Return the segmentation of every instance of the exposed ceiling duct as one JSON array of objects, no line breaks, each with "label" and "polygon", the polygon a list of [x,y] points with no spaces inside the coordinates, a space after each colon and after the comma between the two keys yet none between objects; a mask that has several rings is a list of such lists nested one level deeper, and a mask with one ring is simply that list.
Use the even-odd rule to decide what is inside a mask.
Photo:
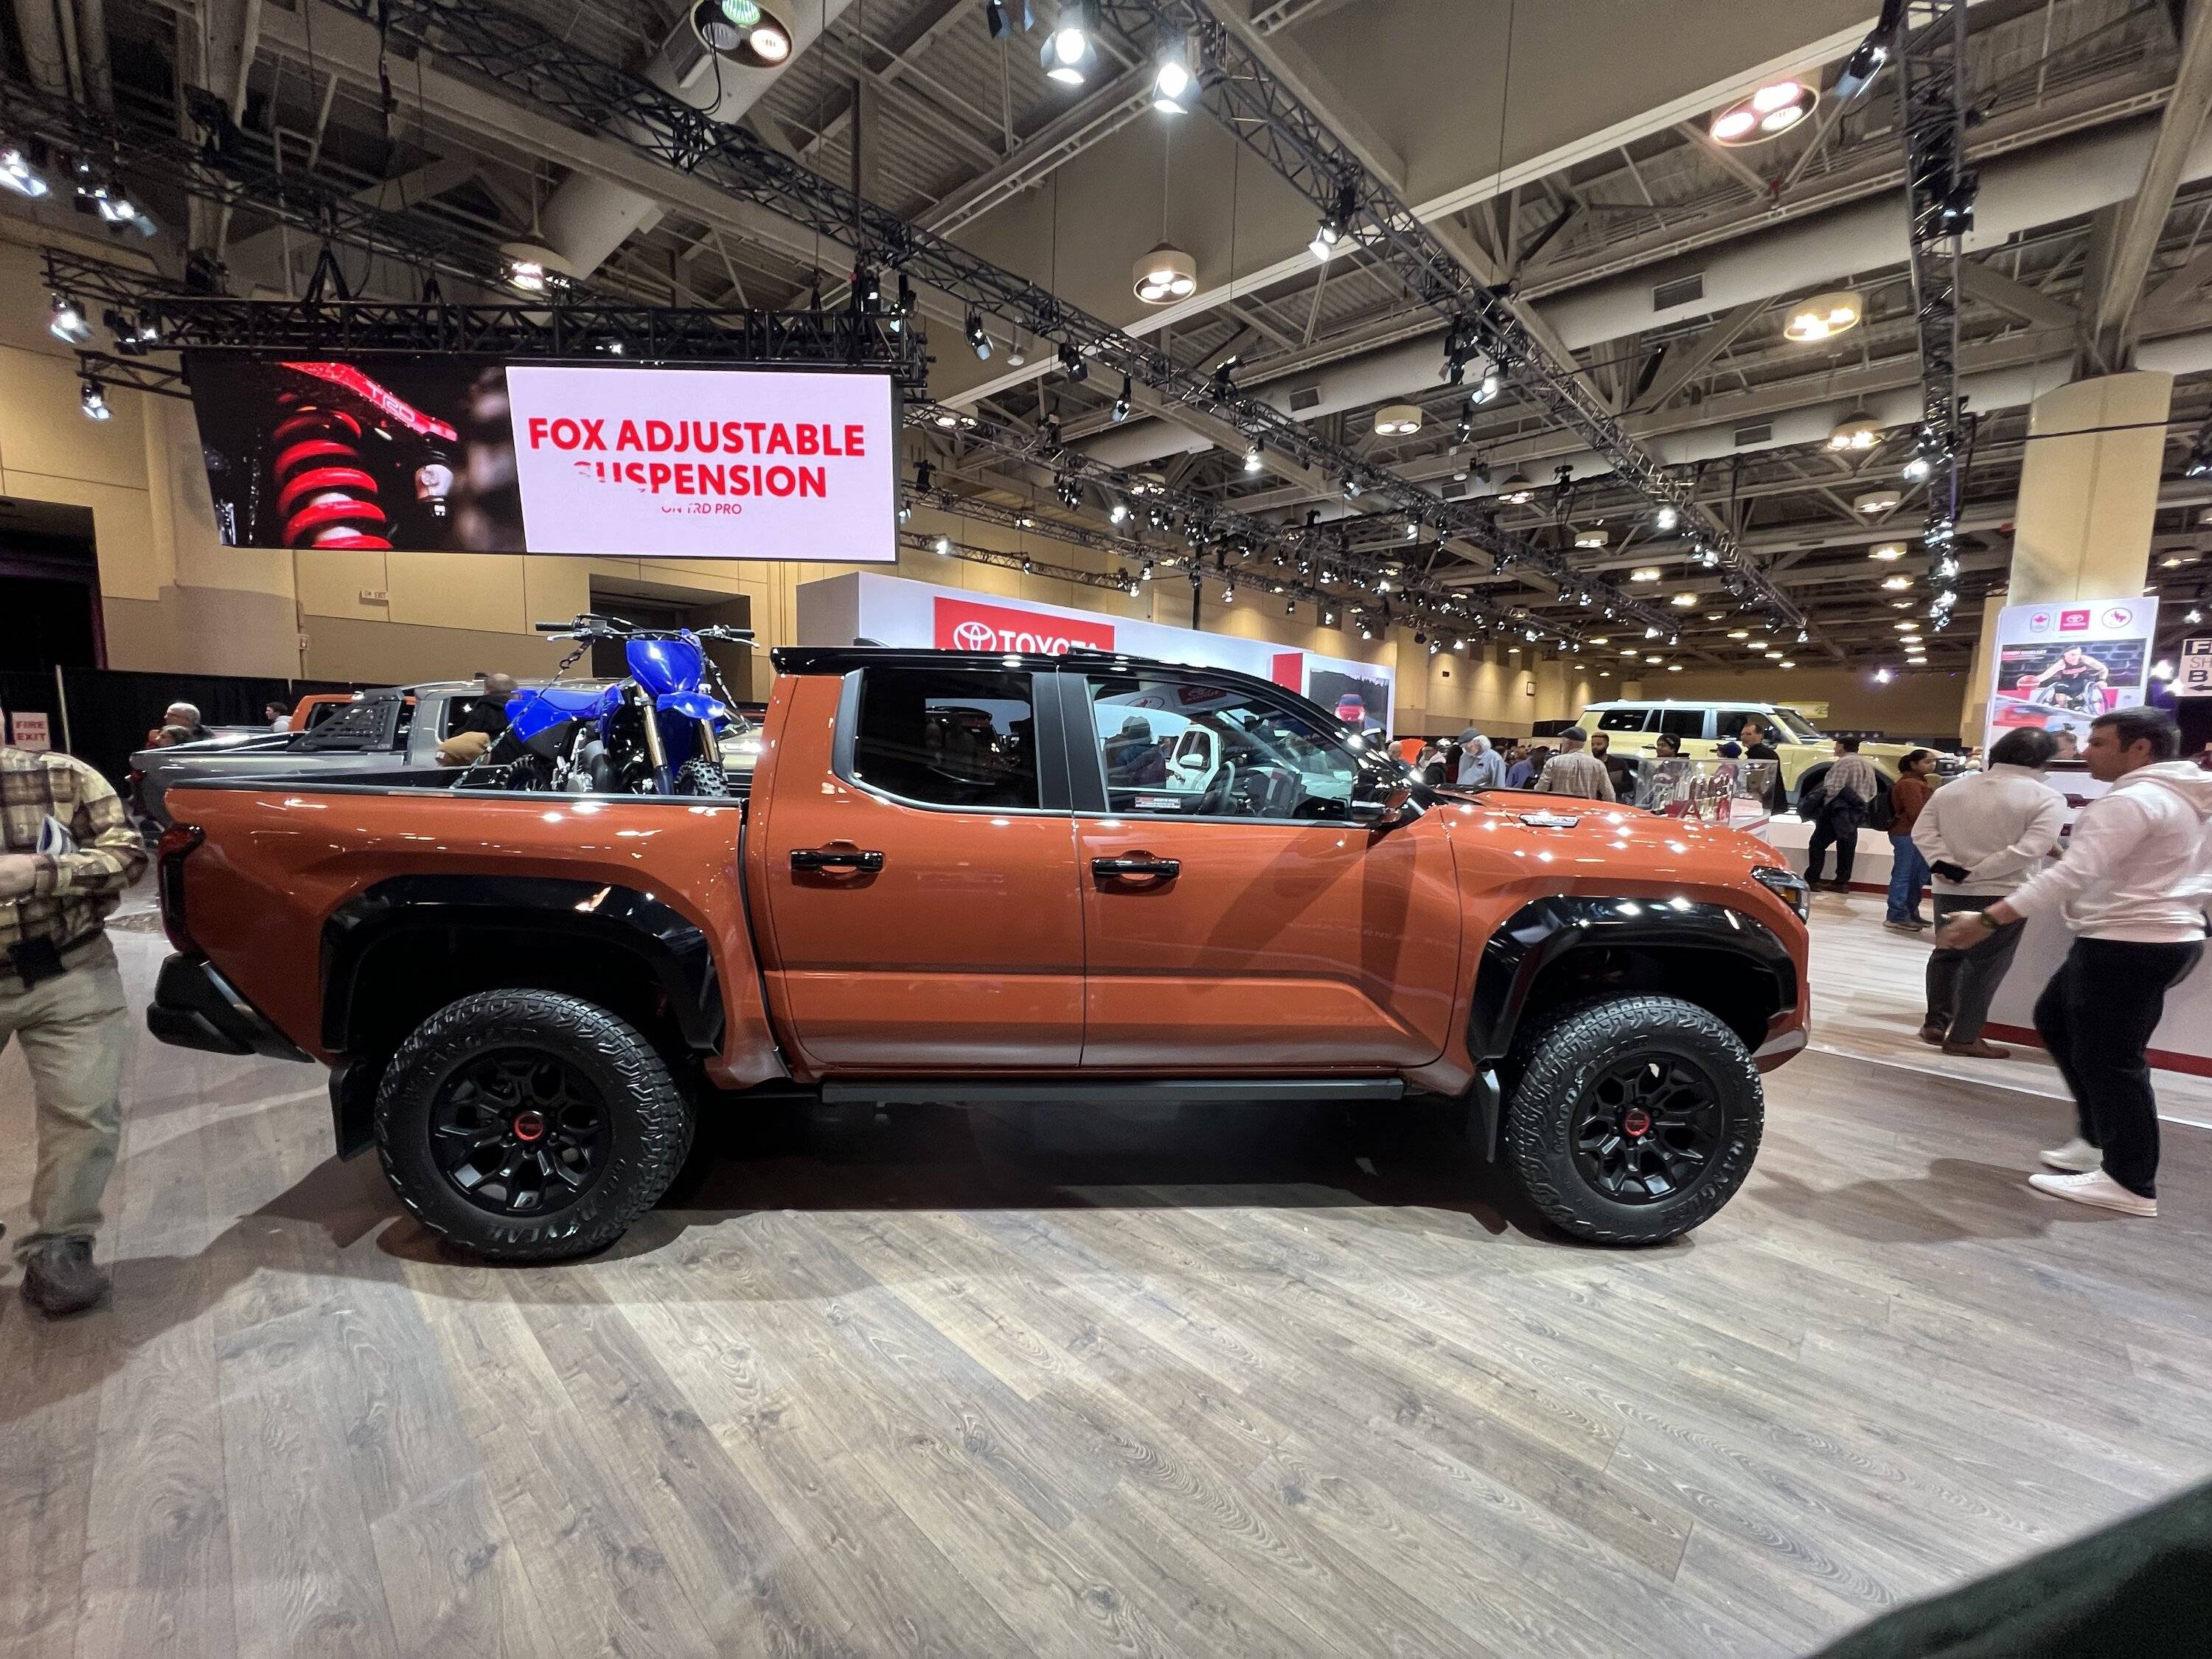
[{"label": "exposed ceiling duct", "polygon": [[[1568,347],[1578,349],[1730,309],[1747,301],[1785,296],[1905,262],[1905,218],[1887,195],[1747,238],[1695,263],[1678,262],[1655,273],[1613,280],[1543,302],[1543,315]],[[2063,141],[1985,163],[1969,252],[1997,246],[2021,232],[2086,215],[2134,196],[2155,137],[2155,122],[2138,122],[2112,131]],[[1305,422],[1442,385],[1442,326],[1435,333],[1322,371],[1246,386],[1249,393]],[[1152,422],[1115,429],[1079,445],[1088,454],[1116,466],[1139,466],[1210,447],[1183,431]],[[1654,302],[1692,269],[1704,277],[1698,298],[1659,310]],[[2212,130],[2194,145],[2183,171],[2188,181],[2212,176]]]},{"label": "exposed ceiling duct", "polygon": [[[775,68],[754,68],[708,49],[687,16],[678,21],[644,72],[653,84],[726,125],[738,122],[846,9],[851,0],[796,0],[787,7],[790,54]],[[653,197],[609,180],[580,173],[571,177],[552,194],[540,214],[539,239],[562,258],[570,275],[584,279],[597,270],[628,238],[656,217],[660,205]],[[19,4],[37,4],[39,0],[18,0]]]}]

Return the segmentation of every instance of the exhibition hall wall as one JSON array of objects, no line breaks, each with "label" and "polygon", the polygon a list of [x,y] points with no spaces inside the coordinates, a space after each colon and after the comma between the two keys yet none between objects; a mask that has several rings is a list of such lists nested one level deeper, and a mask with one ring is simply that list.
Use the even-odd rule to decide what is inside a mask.
[{"label": "exhibition hall wall", "polygon": [[[732,564],[717,561],[332,550],[284,551],[221,545],[192,409],[179,399],[112,389],[112,419],[97,423],[82,415],[74,356],[46,331],[44,280],[33,242],[0,240],[0,495],[88,507],[93,513],[109,666],[131,670],[398,683],[503,670],[525,676],[549,671],[567,647],[535,636],[531,624],[590,609],[593,581],[696,605],[743,599],[763,646],[797,642],[796,587],[853,567],[830,563]],[[1471,720],[1502,734],[1526,734],[1536,721],[1574,717],[1588,701],[1626,690],[1556,659],[1534,660],[1505,652],[1431,654],[1404,632],[1364,642],[1354,629],[1319,628],[1308,605],[1295,619],[1256,592],[1224,606],[1209,584],[1199,618],[1203,629],[1348,659],[1396,664],[1401,732],[1455,732]],[[895,570],[939,585],[1182,627],[1192,625],[1189,585],[1177,574],[1146,585],[1138,595],[934,554],[905,551]],[[921,511],[908,528],[1071,568],[1106,570],[1112,560],[1047,538],[1020,543],[1012,532]],[[757,652],[752,694],[765,696],[770,671]],[[112,246],[84,242],[81,251],[113,259]]]}]

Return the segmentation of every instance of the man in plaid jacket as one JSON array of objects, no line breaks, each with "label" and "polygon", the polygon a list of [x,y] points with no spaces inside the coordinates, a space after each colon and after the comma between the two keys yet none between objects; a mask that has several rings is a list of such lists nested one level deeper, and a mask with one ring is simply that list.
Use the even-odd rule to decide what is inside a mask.
[{"label": "man in plaid jacket", "polygon": [[109,1284],[92,1262],[100,1199],[116,1157],[119,1135],[119,1089],[133,1036],[116,957],[104,932],[104,921],[147,863],[143,843],[127,821],[115,791],[98,772],[68,755],[0,749],[0,1048],[11,1037],[21,1040],[33,1081],[38,1121],[37,1164],[32,1195],[33,1230],[16,1247],[24,1298],[52,1317],[79,1311],[100,1301]]}]

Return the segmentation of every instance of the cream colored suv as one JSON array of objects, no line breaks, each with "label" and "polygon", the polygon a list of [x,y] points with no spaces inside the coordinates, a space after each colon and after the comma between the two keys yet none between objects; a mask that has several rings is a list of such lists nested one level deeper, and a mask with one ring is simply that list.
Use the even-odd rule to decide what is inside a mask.
[{"label": "cream colored suv", "polygon": [[[1833,757],[1832,742],[1803,714],[1781,706],[1753,702],[1686,700],[1637,700],[1593,703],[1586,708],[1580,723],[1585,732],[1608,734],[1612,752],[1640,755],[1654,754],[1658,736],[1669,732],[1680,740],[1683,755],[1698,759],[1712,756],[1722,740],[1738,739],[1744,725],[1757,721],[1778,754],[1784,784],[1792,802],[1798,799],[1806,782],[1817,781]],[[1887,783],[1896,779],[1901,760],[1912,745],[1869,741],[1859,749]]]}]

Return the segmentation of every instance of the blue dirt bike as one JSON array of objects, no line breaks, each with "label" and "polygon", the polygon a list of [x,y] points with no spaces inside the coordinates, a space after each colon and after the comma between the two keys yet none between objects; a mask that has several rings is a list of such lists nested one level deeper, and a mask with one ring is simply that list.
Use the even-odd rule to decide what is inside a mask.
[{"label": "blue dirt bike", "polygon": [[[539,632],[579,643],[544,688],[519,693],[507,703],[508,732],[463,782],[471,787],[598,793],[725,796],[730,792],[720,758],[720,738],[734,720],[725,687],[700,641],[711,639],[751,643],[751,631],[724,627],[673,630],[644,629],[617,618],[586,612],[568,623],[538,623]],[[629,678],[603,687],[562,684],[558,677],[601,641],[623,644]]]}]

